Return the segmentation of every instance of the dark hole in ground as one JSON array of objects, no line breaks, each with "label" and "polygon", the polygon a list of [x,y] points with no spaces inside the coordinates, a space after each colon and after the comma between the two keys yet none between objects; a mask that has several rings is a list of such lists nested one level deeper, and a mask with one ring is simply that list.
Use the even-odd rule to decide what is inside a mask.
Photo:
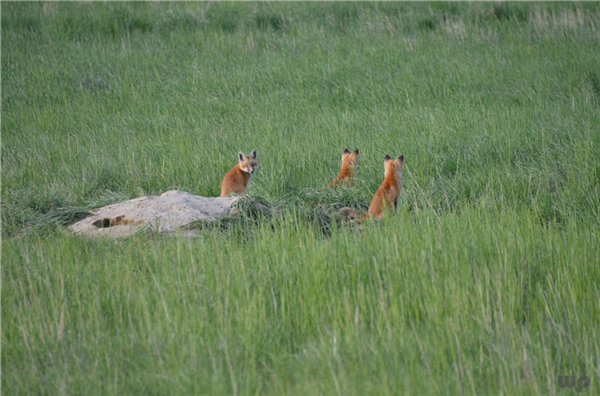
[{"label": "dark hole in ground", "polygon": [[122,225],[135,225],[140,224],[144,222],[144,220],[135,220],[127,219],[124,214],[113,218],[103,218],[95,221],[91,224],[98,228],[108,228],[113,226]]}]

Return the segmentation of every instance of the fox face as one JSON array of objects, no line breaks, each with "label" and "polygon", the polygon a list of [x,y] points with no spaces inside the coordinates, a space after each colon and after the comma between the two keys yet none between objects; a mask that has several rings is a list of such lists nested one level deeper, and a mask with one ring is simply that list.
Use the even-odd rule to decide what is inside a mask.
[{"label": "fox face", "polygon": [[351,169],[355,171],[360,168],[359,167],[359,151],[358,147],[355,151],[351,152],[350,152],[348,148],[343,149],[342,159],[342,163]]},{"label": "fox face", "polygon": [[399,156],[399,157],[393,161],[389,155],[386,155],[384,160],[385,176],[392,175],[399,181],[401,180],[403,168],[404,155]]},{"label": "fox face", "polygon": [[258,168],[257,151],[253,150],[249,156],[246,156],[243,152],[239,152],[238,154],[239,166],[241,170],[251,176],[256,170]]}]

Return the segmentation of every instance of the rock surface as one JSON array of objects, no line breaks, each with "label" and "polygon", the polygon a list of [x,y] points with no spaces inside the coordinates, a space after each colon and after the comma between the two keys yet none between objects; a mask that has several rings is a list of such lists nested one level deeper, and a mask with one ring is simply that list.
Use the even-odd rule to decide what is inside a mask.
[{"label": "rock surface", "polygon": [[238,201],[240,197],[203,197],[182,191],[174,190],[166,192],[159,196],[146,196],[110,205],[94,210],[93,215],[76,222],[68,228],[73,232],[91,237],[107,236],[112,237],[122,237],[131,235],[145,228],[161,232],[172,232],[196,220],[212,219],[229,214],[232,205]]}]

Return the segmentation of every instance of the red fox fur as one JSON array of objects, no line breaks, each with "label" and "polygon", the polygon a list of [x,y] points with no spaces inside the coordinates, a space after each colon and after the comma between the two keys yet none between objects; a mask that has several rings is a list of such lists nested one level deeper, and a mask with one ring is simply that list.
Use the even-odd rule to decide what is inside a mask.
[{"label": "red fox fur", "polygon": [[359,149],[357,148],[354,152],[350,152],[348,148],[344,148],[342,155],[342,161],[341,168],[339,173],[329,184],[330,187],[335,187],[339,185],[344,185],[344,184],[352,186],[354,183],[354,175],[356,171],[359,167]]},{"label": "red fox fur", "polygon": [[340,216],[347,218],[354,218],[365,219],[371,217],[378,219],[382,217],[385,212],[396,209],[397,205],[397,201],[402,188],[401,180],[403,167],[404,155],[399,156],[396,160],[392,160],[387,154],[384,160],[385,175],[382,183],[376,192],[371,202],[367,213],[362,213],[352,208],[347,207],[343,208],[339,211]]},{"label": "red fox fur", "polygon": [[393,204],[393,209],[395,210],[397,206],[397,202],[402,186],[401,182],[404,156],[403,155],[399,156],[396,160],[392,160],[387,154],[384,160],[385,173],[383,182],[375,193],[368,210],[368,215],[372,217],[379,218],[383,215],[386,210],[391,210]]},{"label": "red fox fur", "polygon": [[249,156],[247,156],[241,152],[238,153],[238,163],[225,175],[221,184],[221,197],[226,196],[232,193],[240,194],[246,191],[247,185],[252,175],[258,167],[257,151],[253,150]]}]

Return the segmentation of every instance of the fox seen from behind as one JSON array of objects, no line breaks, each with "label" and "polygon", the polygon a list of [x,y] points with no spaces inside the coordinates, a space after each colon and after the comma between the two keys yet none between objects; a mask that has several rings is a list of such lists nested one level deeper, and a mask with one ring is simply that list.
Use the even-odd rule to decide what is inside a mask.
[{"label": "fox seen from behind", "polygon": [[393,160],[387,154],[384,160],[385,173],[384,174],[384,180],[376,192],[370,204],[368,211],[368,215],[372,217],[379,218],[383,215],[385,211],[391,210],[395,210],[397,206],[397,202],[402,186],[401,182],[403,167],[404,155],[399,156],[397,159]]},{"label": "fox seen from behind", "polygon": [[367,213],[362,213],[352,208],[347,207],[340,210],[339,213],[342,218],[359,219],[365,219],[371,217],[378,219],[382,217],[387,211],[396,210],[398,198],[402,188],[402,183],[401,183],[403,167],[404,155],[400,156],[394,160],[386,154],[384,161],[384,166],[385,172],[383,181],[376,192],[371,202]]},{"label": "fox seen from behind", "polygon": [[342,161],[341,168],[339,173],[329,184],[330,187],[335,187],[339,185],[348,185],[352,186],[354,183],[354,176],[356,171],[359,167],[359,148],[352,152],[348,148],[344,148],[342,155]]},{"label": "fox seen from behind", "polygon": [[240,194],[246,191],[248,182],[249,182],[252,175],[258,167],[257,151],[254,149],[248,157],[242,152],[238,152],[238,163],[225,175],[221,184],[221,198],[232,193]]}]

